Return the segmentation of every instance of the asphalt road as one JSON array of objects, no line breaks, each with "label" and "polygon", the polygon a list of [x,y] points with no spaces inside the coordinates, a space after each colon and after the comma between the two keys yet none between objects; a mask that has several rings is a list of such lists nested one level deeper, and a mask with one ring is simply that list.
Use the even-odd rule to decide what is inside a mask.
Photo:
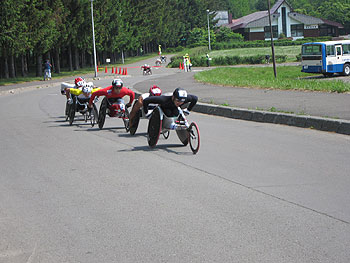
[{"label": "asphalt road", "polygon": [[[188,118],[197,122],[201,132],[201,147],[197,155],[192,154],[189,147],[183,147],[173,131],[168,140],[161,138],[155,149],[148,149],[146,138],[147,121],[141,120],[139,130],[135,136],[126,135],[121,119],[107,119],[103,130],[92,128],[80,120],[70,127],[63,118],[65,99],[59,92],[59,85],[53,83],[44,88],[39,88],[0,97],[1,134],[0,149],[0,262],[182,262],[350,262],[350,221],[349,172],[350,136],[293,127],[229,119],[193,113]],[[134,85],[150,78],[141,76],[124,78],[126,85]],[[111,81],[107,77],[95,82],[103,87]],[[156,71],[151,78],[157,79]]]}]

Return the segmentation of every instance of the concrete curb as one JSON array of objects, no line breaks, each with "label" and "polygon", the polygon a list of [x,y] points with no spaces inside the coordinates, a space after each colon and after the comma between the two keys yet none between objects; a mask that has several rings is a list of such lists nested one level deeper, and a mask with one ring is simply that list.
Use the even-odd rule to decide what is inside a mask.
[{"label": "concrete curb", "polygon": [[203,103],[197,103],[192,111],[206,114],[219,116],[250,121],[269,123],[280,124],[299,127],[304,128],[310,128],[323,131],[333,132],[341,134],[350,135],[350,121],[344,120],[339,119],[339,120],[327,118],[282,113],[274,112],[261,111],[229,107],[225,106],[221,106]]}]

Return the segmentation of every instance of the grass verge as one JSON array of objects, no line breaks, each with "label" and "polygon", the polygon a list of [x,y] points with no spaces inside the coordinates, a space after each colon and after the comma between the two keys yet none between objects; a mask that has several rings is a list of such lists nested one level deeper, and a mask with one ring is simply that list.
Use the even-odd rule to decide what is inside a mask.
[{"label": "grass verge", "polygon": [[305,79],[305,77],[315,75],[302,73],[300,67],[292,66],[284,66],[282,67],[277,67],[277,78],[275,79],[272,67],[227,68],[217,68],[212,70],[204,71],[195,74],[195,79],[200,82],[211,83],[211,84],[228,86],[245,87],[269,89],[294,90],[306,90],[313,91],[334,92],[341,93],[350,91],[350,84],[338,80],[310,79]]}]

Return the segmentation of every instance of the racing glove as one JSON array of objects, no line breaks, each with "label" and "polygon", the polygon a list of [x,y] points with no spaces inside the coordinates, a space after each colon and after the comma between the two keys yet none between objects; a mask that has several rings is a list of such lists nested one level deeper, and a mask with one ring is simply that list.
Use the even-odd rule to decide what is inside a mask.
[{"label": "racing glove", "polygon": [[72,104],[73,102],[72,98],[70,98],[67,100],[68,104]]},{"label": "racing glove", "polygon": [[190,111],[186,108],[187,109],[183,109],[183,111],[186,116],[190,114]]}]

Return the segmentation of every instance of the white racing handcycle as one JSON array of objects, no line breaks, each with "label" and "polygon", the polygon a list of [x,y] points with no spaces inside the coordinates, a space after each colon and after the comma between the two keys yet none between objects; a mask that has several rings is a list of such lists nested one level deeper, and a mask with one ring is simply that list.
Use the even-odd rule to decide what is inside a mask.
[{"label": "white racing handcycle", "polygon": [[191,149],[194,155],[198,152],[200,145],[200,136],[199,129],[196,123],[192,122],[189,124],[183,111],[180,107],[178,107],[179,115],[175,117],[170,117],[166,116],[160,106],[158,106],[152,111],[148,125],[147,136],[148,143],[151,148],[154,148],[157,144],[160,134],[164,134],[163,135],[166,140],[169,136],[170,130],[175,130],[179,139],[185,147],[189,143]]}]

